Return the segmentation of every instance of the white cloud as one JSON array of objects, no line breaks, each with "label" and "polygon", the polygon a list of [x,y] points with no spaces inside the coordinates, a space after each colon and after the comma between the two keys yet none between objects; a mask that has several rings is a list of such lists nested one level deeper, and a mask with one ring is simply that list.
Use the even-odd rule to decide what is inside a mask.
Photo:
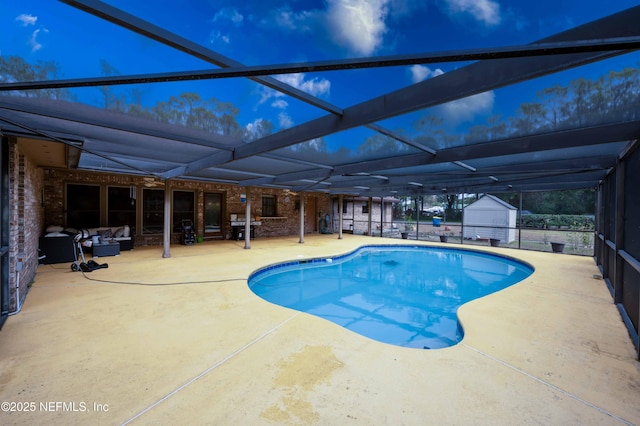
[{"label": "white cloud", "polygon": [[223,8],[214,16],[213,21],[215,22],[219,20],[227,20],[237,25],[240,25],[244,19],[243,15],[239,13],[236,9],[232,8]]},{"label": "white cloud", "polygon": [[444,73],[440,68],[433,70],[426,66],[417,64],[410,67],[411,79],[413,83],[417,83],[422,81],[428,78],[431,78],[440,75]]},{"label": "white cloud", "polygon": [[24,26],[35,25],[36,22],[38,18],[39,17],[27,14],[22,14],[15,18],[17,19],[14,20],[21,22],[21,25]]},{"label": "white cloud", "polygon": [[[296,73],[291,74],[273,76],[280,81],[314,96],[320,96],[328,94],[330,91],[331,84],[329,80],[320,78],[305,79],[305,73]],[[291,117],[286,111],[289,105],[284,98],[284,94],[273,89],[261,86],[260,98],[258,105],[264,104],[272,99],[271,107],[281,110],[278,116],[278,120],[280,128],[287,128],[293,126],[293,121]]]},{"label": "white cloud", "polygon": [[489,114],[493,108],[495,97],[495,93],[491,91],[486,92],[449,102],[438,107],[438,110],[442,113],[443,117],[448,124],[453,125],[472,120],[478,115],[482,115]]},{"label": "white cloud", "polygon": [[492,0],[445,0],[446,7],[451,14],[467,13],[473,16],[477,20],[489,26],[498,25],[501,21],[500,4]]},{"label": "white cloud", "polygon": [[388,6],[389,0],[328,0],[328,7],[326,14],[328,29],[336,43],[346,47],[353,52],[360,55],[371,55],[382,43],[383,37],[387,30],[385,19],[388,14]]},{"label": "white cloud", "polygon": [[364,56],[370,55],[383,44],[384,37],[388,30],[387,20],[397,19],[410,14],[413,9],[425,7],[420,3],[410,0],[325,0],[326,9],[313,9],[298,11],[293,10],[288,5],[274,10],[269,13],[268,17],[260,21],[262,25],[269,28],[276,27],[281,31],[289,31],[301,33],[311,33],[317,38],[319,34],[325,34],[333,43],[346,49],[352,54]]},{"label": "white cloud", "polygon": [[278,114],[278,119],[280,128],[289,128],[293,126],[293,121],[291,117],[285,112],[282,112]]},{"label": "white cloud", "polygon": [[315,26],[315,22],[317,18],[317,12],[311,11],[293,12],[288,6],[272,11],[272,17],[278,27],[279,28],[294,31],[311,31],[311,28]]},{"label": "white cloud", "polygon": [[216,13],[212,19],[215,24],[215,29],[210,32],[209,37],[209,42],[213,44],[221,43],[228,45],[231,43],[231,36],[229,31],[235,27],[241,26],[244,20],[244,16],[235,9],[233,8],[223,8]]},{"label": "white cloud", "polygon": [[254,140],[261,137],[265,136],[264,132],[265,122],[262,118],[258,118],[253,121],[249,123],[245,126],[245,130],[249,140]]},{"label": "white cloud", "polygon": [[[37,38],[41,30],[39,29],[38,29],[34,31],[33,32],[28,42],[28,43],[31,48],[32,52],[35,52],[39,50],[43,47],[41,43],[39,42],[38,42]],[[48,32],[48,30],[44,29],[41,31]]]},{"label": "white cloud", "polygon": [[326,142],[323,138],[315,138],[308,141],[297,144],[290,147],[291,151],[302,151],[309,152],[309,151],[326,152],[327,148]]},{"label": "white cloud", "polygon": [[[33,30],[27,42],[30,47],[32,52],[35,52],[41,49],[44,46],[38,41],[38,37],[41,33],[48,33],[48,29],[44,28]],[[26,27],[35,25],[39,17],[28,14],[21,14],[14,19],[19,22],[21,26]]]},{"label": "white cloud", "polygon": [[272,107],[285,110],[288,106],[288,103],[283,99],[276,99],[271,105]]},{"label": "white cloud", "polygon": [[[295,88],[303,91],[314,96],[320,96],[328,94],[330,91],[331,84],[329,80],[322,78],[314,78],[309,80],[305,80],[305,73],[293,73],[291,74],[276,75],[274,78]],[[288,103],[280,98],[286,96],[280,92],[262,85],[261,88],[259,104],[263,104],[273,98],[277,99],[272,102],[273,107],[284,109],[288,106]]]},{"label": "white cloud", "polygon": [[[494,106],[495,94],[492,90],[439,105],[435,108],[448,125],[456,125],[460,123],[472,120],[478,115],[485,115],[490,114]],[[445,73],[439,68],[434,70],[422,65],[412,65],[410,69],[413,84],[417,83],[426,79],[435,77]]]},{"label": "white cloud", "polygon": [[291,74],[278,75],[274,77],[278,80],[296,88],[314,96],[321,96],[329,93],[331,85],[329,80],[322,78],[313,78],[305,81],[305,73],[293,73]]},{"label": "white cloud", "polygon": [[210,42],[213,43],[220,41],[224,43],[225,44],[230,44],[231,40],[231,38],[229,34],[224,34],[220,32],[212,32],[210,35]]}]

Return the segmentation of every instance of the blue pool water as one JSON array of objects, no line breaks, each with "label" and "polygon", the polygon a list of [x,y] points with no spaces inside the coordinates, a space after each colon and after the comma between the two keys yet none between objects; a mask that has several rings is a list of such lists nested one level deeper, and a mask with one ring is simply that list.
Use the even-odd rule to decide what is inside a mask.
[{"label": "blue pool water", "polygon": [[257,295],[270,302],[324,318],[362,335],[379,341],[405,347],[435,349],[454,345],[462,339],[463,333],[455,313],[462,304],[495,292],[521,281],[534,271],[529,265],[505,257],[468,250],[418,246],[364,246],[347,255],[331,258],[296,261],[273,265],[256,272],[249,277],[249,287]]}]

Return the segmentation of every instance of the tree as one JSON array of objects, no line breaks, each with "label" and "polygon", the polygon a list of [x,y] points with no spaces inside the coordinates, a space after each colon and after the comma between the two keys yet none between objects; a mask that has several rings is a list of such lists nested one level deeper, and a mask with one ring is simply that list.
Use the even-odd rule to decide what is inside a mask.
[{"label": "tree", "polygon": [[[14,82],[41,81],[56,79],[60,77],[60,71],[57,64],[53,61],[39,61],[34,65],[28,63],[22,58],[17,56],[5,57],[0,56],[0,81],[5,83]],[[40,90],[30,90],[20,91],[21,96],[64,100],[69,100],[74,98],[68,89],[42,89]]]},{"label": "tree", "polygon": [[569,100],[570,110],[570,115],[569,120],[572,125],[579,128],[589,122],[591,109],[590,99],[594,86],[593,82],[584,78],[580,78],[572,81],[570,84],[570,90],[573,98]]},{"label": "tree", "polygon": [[611,71],[604,80],[604,92],[609,95],[609,105],[612,111],[616,112],[620,119],[624,119],[628,120],[635,119],[638,115],[638,107],[640,95],[640,69],[636,68],[626,68],[620,71]]},{"label": "tree", "polygon": [[377,133],[370,136],[360,145],[358,147],[356,152],[359,160],[363,157],[370,158],[374,157],[376,158],[380,158],[408,151],[408,146],[392,138],[382,134]]},{"label": "tree", "polygon": [[135,116],[148,118],[151,119],[152,117],[152,112],[143,106],[141,100],[143,93],[141,90],[133,88],[130,92],[130,97],[133,101],[133,103],[129,104],[127,110],[127,114]]},{"label": "tree", "polygon": [[522,103],[519,108],[517,115],[511,119],[511,124],[513,131],[516,135],[528,135],[534,133],[543,127],[545,122],[545,111],[544,106],[540,103]]},{"label": "tree", "polygon": [[[126,99],[123,95],[118,95],[112,87],[112,86],[107,85],[99,87],[99,90],[103,97],[104,109],[112,109],[121,111],[125,111]],[[108,63],[105,59],[100,59],[101,74],[104,76],[109,76],[120,75],[119,71]]]},{"label": "tree", "polygon": [[448,135],[441,127],[444,123],[444,119],[435,115],[424,115],[413,123],[413,127],[419,132],[414,141],[433,149],[441,149],[451,145],[458,138],[451,138],[452,135]]},{"label": "tree", "polygon": [[[522,208],[536,214],[570,214],[581,215],[594,214],[595,198],[595,191],[591,189],[586,189],[582,190],[563,190],[543,192],[522,193]],[[514,206],[519,207],[520,203],[520,194],[515,193],[507,194],[498,194],[498,198]]]},{"label": "tree", "polygon": [[545,112],[546,123],[548,123],[548,127],[553,130],[560,128],[560,124],[565,121],[569,113],[568,106],[568,101],[567,97],[568,93],[568,88],[559,85],[555,85],[538,92],[538,98],[541,99],[543,108]]},{"label": "tree", "polygon": [[436,196],[437,204],[442,205],[444,205],[446,210],[449,211],[454,210],[456,206],[456,203],[458,199],[458,194],[442,194]]}]

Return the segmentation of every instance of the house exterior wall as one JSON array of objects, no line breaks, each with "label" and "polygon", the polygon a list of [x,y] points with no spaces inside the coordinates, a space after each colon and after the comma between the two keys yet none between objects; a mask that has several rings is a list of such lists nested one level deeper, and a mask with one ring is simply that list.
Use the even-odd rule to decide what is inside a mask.
[{"label": "house exterior wall", "polygon": [[43,231],[44,211],[42,205],[43,171],[32,163],[19,149],[15,140],[10,139],[9,146],[9,246],[10,257],[9,264],[9,282],[10,312],[15,312],[23,302],[30,284],[35,277],[38,264],[38,240]]},{"label": "house exterior wall", "polygon": [[[129,186],[135,186],[140,194],[145,182],[141,177],[45,168],[36,165],[20,151],[15,139],[9,138],[9,297],[10,303],[9,312],[16,312],[22,304],[31,283],[35,278],[39,262],[39,238],[45,234],[46,227],[53,225],[65,226],[65,187],[66,183]],[[223,194],[225,202],[223,233],[222,238],[231,238],[230,213],[236,213],[244,216],[246,203],[241,200],[241,194],[249,193],[252,204],[251,213],[253,217],[262,215],[262,195],[274,195],[277,201],[277,217],[261,218],[262,225],[256,228],[255,237],[298,235],[300,227],[300,197],[281,190],[256,188],[249,189],[231,185],[176,180],[171,183],[170,189],[193,190],[196,196],[196,229],[204,229],[204,192],[215,192]],[[316,232],[318,219],[331,210],[331,199],[323,194],[306,194],[305,199],[305,232]],[[162,235],[139,235],[135,236],[135,245],[159,245],[163,243]],[[172,233],[172,243],[178,243],[181,235]]]},{"label": "house exterior wall", "polygon": [[[260,225],[255,227],[255,238],[277,236],[298,235],[300,226],[300,196],[283,190],[268,188],[249,188],[231,185],[174,179],[170,183],[170,190],[195,191],[195,221],[194,226],[197,234],[201,235],[204,228],[204,193],[219,193],[223,195],[224,203],[222,214],[222,234],[219,238],[228,239],[232,238],[231,213],[243,218],[246,213],[246,203],[241,199],[242,193],[251,201],[251,217],[261,216]],[[44,199],[46,219],[43,229],[51,225],[56,225],[73,228],[73,224],[65,224],[65,187],[67,183],[82,184],[96,184],[105,188],[110,185],[135,187],[139,200],[145,187],[144,177],[132,175],[119,175],[107,173],[54,169],[44,169],[45,195]],[[331,202],[328,196],[323,194],[305,194],[305,232],[316,232],[318,216],[330,210]],[[137,225],[134,245],[138,246],[163,245],[163,234],[142,234],[142,227]],[[276,217],[264,217],[262,210],[262,195],[274,195],[276,202]],[[180,240],[180,233],[172,233],[171,242],[177,244]],[[138,222],[141,221],[141,205],[140,201],[137,208]],[[165,189],[163,183],[155,189]],[[108,225],[105,223],[99,223],[96,227]]]}]

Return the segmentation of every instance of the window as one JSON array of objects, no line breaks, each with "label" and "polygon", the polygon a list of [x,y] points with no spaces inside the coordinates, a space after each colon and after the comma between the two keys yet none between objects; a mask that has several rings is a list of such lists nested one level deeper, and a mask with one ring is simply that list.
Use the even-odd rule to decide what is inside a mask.
[{"label": "window", "polygon": [[100,186],[94,185],[72,184],[68,184],[66,188],[66,204],[67,208],[66,219],[66,226],[78,229],[91,228],[99,227],[101,225],[100,218]]},{"label": "window", "polygon": [[368,214],[369,212],[369,207],[368,203],[367,203],[362,206],[362,213],[364,214]]},{"label": "window", "polygon": [[347,202],[345,202],[343,201],[342,209],[342,213],[345,214],[348,212],[347,206]]},{"label": "window", "polygon": [[107,193],[108,195],[107,225],[112,227],[128,225],[131,229],[133,234],[135,234],[136,216],[136,193],[135,188],[127,187],[108,187]]},{"label": "window", "polygon": [[195,201],[194,192],[190,191],[174,191],[173,194],[173,232],[178,233],[182,232],[182,220],[190,220],[194,230],[195,230],[195,225],[194,221],[195,217]]},{"label": "window", "polygon": [[161,233],[163,232],[164,218],[164,190],[160,189],[145,189],[143,191],[143,207],[142,234],[148,234]]},{"label": "window", "polygon": [[276,197],[273,195],[262,195],[262,216],[267,217],[273,217],[277,216],[276,211]]}]

